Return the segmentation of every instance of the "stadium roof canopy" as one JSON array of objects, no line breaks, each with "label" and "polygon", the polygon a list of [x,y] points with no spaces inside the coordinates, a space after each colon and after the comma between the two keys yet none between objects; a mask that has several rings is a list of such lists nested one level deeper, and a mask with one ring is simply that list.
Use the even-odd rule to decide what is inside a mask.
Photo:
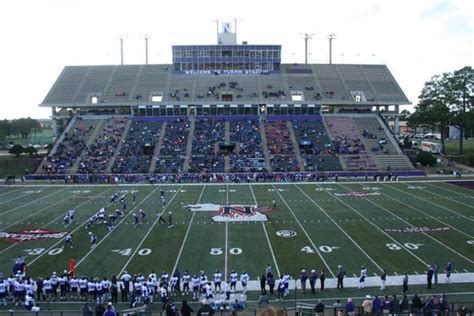
[{"label": "stadium roof canopy", "polygon": [[175,72],[171,64],[153,65],[112,65],[90,66],[66,66],[61,73],[40,106],[53,107],[121,106],[158,104],[249,103],[306,103],[310,102],[331,105],[401,105],[410,103],[386,65],[346,64],[281,64],[280,72],[275,73],[243,74],[228,72],[205,74],[193,72],[186,74]]}]

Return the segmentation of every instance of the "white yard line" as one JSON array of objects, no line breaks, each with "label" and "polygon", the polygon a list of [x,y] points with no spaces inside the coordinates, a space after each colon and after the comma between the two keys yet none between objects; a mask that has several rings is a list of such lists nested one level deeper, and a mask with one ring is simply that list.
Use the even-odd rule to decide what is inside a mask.
[{"label": "white yard line", "polygon": [[[451,251],[460,257],[470,262],[470,263],[474,263],[474,261],[466,257],[442,242],[431,236],[425,232],[422,231],[421,233],[439,244],[447,249]],[[416,226],[412,224],[406,220],[402,218],[396,214],[375,202],[365,197],[364,198],[364,199],[373,205],[380,208],[386,212],[389,213],[407,225],[411,227],[415,227]],[[342,185],[340,186],[342,187],[349,190],[351,190],[350,189]]]},{"label": "white yard line", "polygon": [[[30,266],[35,262],[40,259],[40,258],[51,250],[58,246],[59,244],[63,242],[66,237],[66,235],[52,246],[42,253],[36,257],[30,262],[27,264]],[[88,219],[86,219],[86,220],[72,231],[71,230],[70,234],[73,234],[84,226],[88,221]],[[110,202],[105,206],[107,207],[112,204],[114,203]],[[108,191],[108,190],[104,191],[104,192]],[[110,190],[111,189],[113,188],[108,189]]]},{"label": "white yard line", "polygon": [[[191,227],[196,213],[195,211],[191,212],[193,213],[183,240],[181,244],[180,251],[179,249],[178,255],[172,270],[171,273],[174,273],[176,270],[186,242]],[[206,187],[204,185],[203,188],[199,197],[197,203],[200,203],[204,192]]]},{"label": "white yard line", "polygon": [[[180,192],[182,188],[185,185],[181,185],[181,186],[176,192],[167,204],[159,215],[155,216],[155,219],[153,223],[141,241],[127,261],[123,267],[117,275],[121,276],[129,264],[133,259],[145,241],[151,233],[156,224],[158,223],[161,216],[170,205],[175,198]],[[86,258],[84,258],[79,261],[81,262]],[[75,266],[78,267],[79,263]],[[171,273],[174,273],[174,269],[173,272]]]},{"label": "white yard line", "polygon": [[300,186],[295,185],[306,197],[308,199],[325,214],[334,225],[348,238],[377,268],[381,271],[383,271],[383,269],[366,251],[348,234],[329,214],[304,191],[299,187]]},{"label": "white yard line", "polygon": [[443,221],[435,217],[430,215],[430,214],[425,212],[418,208],[404,202],[393,197],[388,194],[387,194],[383,197],[387,197],[393,200],[410,208],[429,217],[438,222],[449,227],[450,228],[457,231],[465,236],[470,238],[474,238],[474,236],[471,235],[451,225],[450,225]]},{"label": "white yard line", "polygon": [[51,193],[41,197],[37,199],[24,204],[20,204],[20,205],[12,209],[10,209],[4,212],[0,213],[0,215],[5,215],[14,211],[20,208],[22,208],[26,206],[31,204],[48,197],[55,194],[59,193],[67,189],[67,187],[64,188],[64,189],[57,191],[55,191]]},{"label": "white yard line", "polygon": [[429,194],[431,194],[442,198],[451,202],[459,204],[469,208],[474,209],[474,207],[471,205],[466,204],[462,202],[452,199],[449,198],[445,196],[435,192],[429,191],[423,189],[420,191],[427,192]]},{"label": "white yard line", "polygon": [[[12,193],[18,193],[18,191],[20,191],[25,187],[15,187],[15,188],[6,192],[0,193],[0,197],[2,197],[6,195],[8,195]],[[5,186],[4,186],[3,188],[9,188]]]},{"label": "white yard line", "polygon": [[330,192],[326,191],[329,195],[336,199],[345,205],[358,215],[366,220],[369,224],[373,226],[383,234],[390,239],[399,246],[415,258],[425,266],[428,266],[428,264],[407,248],[401,243],[396,240],[386,232],[380,228],[366,217],[350,205],[343,200],[337,196]]},{"label": "white yard line", "polygon": [[[226,220],[225,225],[225,241],[224,260],[224,275],[227,279],[228,263],[228,223]],[[229,186],[230,185],[226,184],[226,205],[228,205],[229,197]]]},{"label": "white yard line", "polygon": [[[39,228],[45,228],[60,219],[63,218],[64,214],[61,214],[61,215],[52,220],[44,225]],[[17,241],[8,247],[0,251],[0,254],[4,254],[3,253],[17,245],[22,243],[22,241]],[[78,208],[94,199],[96,197],[92,197],[72,208],[76,209]],[[99,195],[102,195],[111,190],[113,188],[110,188],[100,193]]]},{"label": "white yard line", "polygon": [[3,230],[14,226],[19,223],[23,222],[29,218],[36,215],[41,212],[57,205],[62,203],[66,200],[72,198],[68,196],[63,199],[60,200],[43,208],[42,208],[35,212],[14,222],[13,222],[8,225],[1,228]]},{"label": "white yard line", "polygon": [[[271,244],[267,230],[264,222],[262,220],[261,224],[264,231],[269,248],[274,262],[278,277],[279,276],[281,275],[280,272],[274,252],[273,248]],[[251,184],[249,186],[254,200],[256,205],[258,205],[258,203]]]},{"label": "white yard line", "polygon": [[[431,186],[429,187],[434,187],[439,189],[445,191],[456,194],[463,197],[469,198],[473,198],[474,196],[474,195],[468,195],[457,191],[451,190],[443,186],[438,186],[440,187],[435,186],[430,183],[425,183],[423,184],[428,184]],[[471,190],[460,186],[456,186],[456,187],[464,189]],[[448,184],[450,183],[446,183],[444,184]],[[473,207],[472,205],[469,207]],[[471,191],[473,191],[472,189]]]},{"label": "white yard line", "polygon": [[76,262],[76,267],[78,267],[94,250],[98,248],[101,243],[113,232],[118,228],[130,214],[133,214],[133,211],[136,209],[150,197],[154,194],[159,187],[157,187],[151,192],[141,201],[124,216],[114,227],[114,228],[109,231],[97,244],[94,248],[90,249],[86,254],[86,255],[81,258],[77,264]]},{"label": "white yard line", "polygon": [[393,189],[400,192],[411,196],[422,201],[429,203],[445,210],[456,215],[464,218],[470,221],[474,221],[471,217],[470,219],[469,217],[458,213],[450,209],[438,204],[432,202],[428,200],[422,198],[403,190],[399,189],[394,186]]},{"label": "white yard line", "polygon": [[[10,199],[11,200],[8,200],[0,202],[0,205],[2,205],[16,200],[22,198],[26,196],[27,195],[23,195],[27,193],[25,193],[23,194],[18,196]],[[38,194],[40,193],[35,193]],[[9,193],[11,193],[10,191]]]},{"label": "white yard line", "polygon": [[284,203],[290,211],[298,224],[300,228],[304,233],[311,244],[313,248],[321,259],[324,264],[333,277],[335,277],[335,275],[318,249],[308,234],[292,209],[289,205],[275,186],[276,185],[272,185],[274,191],[278,194],[280,198]]}]

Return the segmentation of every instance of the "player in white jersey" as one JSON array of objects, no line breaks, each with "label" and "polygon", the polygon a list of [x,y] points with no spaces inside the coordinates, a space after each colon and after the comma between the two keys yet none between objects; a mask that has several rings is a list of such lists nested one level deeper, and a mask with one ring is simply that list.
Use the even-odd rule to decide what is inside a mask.
[{"label": "player in white jersey", "polygon": [[189,291],[189,283],[191,278],[188,271],[186,270],[184,273],[182,278],[183,282],[183,290],[182,295],[187,295]]},{"label": "player in white jersey", "polygon": [[52,286],[51,282],[49,278],[46,278],[43,283],[43,292],[44,296],[48,302],[51,300],[52,296]]},{"label": "player in white jersey", "polygon": [[81,300],[87,300],[87,296],[88,282],[87,278],[83,275],[79,281],[80,297]]},{"label": "player in white jersey", "polygon": [[231,284],[230,280],[226,280],[224,286],[224,290],[227,302],[228,301],[230,300],[231,288]]},{"label": "player in white jersey", "polygon": [[238,275],[235,270],[233,270],[230,275],[230,283],[231,291],[235,291],[236,290],[236,286],[238,279]]},{"label": "player in white jersey", "polygon": [[367,272],[368,272],[366,267],[364,266],[361,267],[359,283],[358,287],[359,289],[363,289],[365,286],[365,280],[367,276]]},{"label": "player in white jersey", "polygon": [[193,299],[195,300],[199,298],[199,290],[200,280],[198,276],[196,275],[194,275],[191,281],[192,282],[193,290]]},{"label": "player in white jersey", "polygon": [[3,275],[0,275],[0,302],[5,306],[7,305],[8,289],[8,283],[6,279],[4,279]]},{"label": "player in white jersey", "polygon": [[154,294],[156,291],[157,282],[156,279],[156,275],[154,280],[152,277],[149,277],[148,282],[146,282],[146,285],[149,296],[149,302],[152,303],[153,303],[153,300]]},{"label": "player in white jersey", "polygon": [[205,285],[204,290],[206,295],[206,299],[209,300],[213,300],[214,296],[214,292],[213,290],[210,282],[209,282]]},{"label": "player in white jersey", "polygon": [[206,275],[204,271],[201,271],[200,282],[200,291],[201,293],[205,293],[205,286],[207,285],[208,281],[207,275]]},{"label": "player in white jersey", "polygon": [[14,289],[15,305],[16,306],[17,306],[24,301],[25,293],[25,287],[23,282],[21,281],[15,281]]},{"label": "player in white jersey", "polygon": [[71,276],[73,277],[69,280],[69,291],[72,299],[75,300],[77,299],[79,284],[79,282],[75,276]]},{"label": "player in white jersey", "polygon": [[60,300],[66,300],[67,289],[68,287],[68,282],[67,271],[63,271],[65,272],[62,276],[58,277],[58,281],[60,292]]},{"label": "player in white jersey", "polygon": [[213,276],[214,278],[214,289],[216,293],[219,289],[219,292],[222,292],[221,285],[222,277],[222,273],[218,272],[220,271],[218,270],[217,269]]},{"label": "player in white jersey", "polygon": [[73,248],[73,238],[72,233],[69,233],[65,238],[64,242],[64,246],[61,248],[63,248],[68,245],[69,245],[72,250]]},{"label": "player in white jersey", "polygon": [[246,294],[247,290],[247,286],[249,279],[249,275],[244,271],[243,271],[240,277],[240,281],[243,289],[243,294]]},{"label": "player in white jersey", "polygon": [[90,238],[91,248],[95,248],[97,243],[97,237],[91,232],[88,233]]},{"label": "player in white jersey", "polygon": [[171,279],[171,294],[172,296],[176,296],[177,292],[177,284],[179,280],[180,279],[176,276],[172,276]]}]

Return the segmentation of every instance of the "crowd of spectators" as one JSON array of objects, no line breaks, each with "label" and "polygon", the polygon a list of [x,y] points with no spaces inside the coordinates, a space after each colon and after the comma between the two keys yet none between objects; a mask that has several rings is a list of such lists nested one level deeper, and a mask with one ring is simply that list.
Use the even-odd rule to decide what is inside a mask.
[{"label": "crowd of spectators", "polygon": [[99,121],[84,121],[78,119],[74,124],[69,132],[65,133],[64,140],[58,144],[57,148],[54,154],[48,156],[45,163],[42,168],[42,172],[50,174],[63,174],[68,172],[73,166],[77,159],[80,159],[82,151],[86,148],[86,143]]},{"label": "crowd of spectators", "polygon": [[306,171],[312,171],[343,170],[336,156],[332,145],[324,126],[320,120],[313,120],[311,121],[293,121],[293,126],[295,133],[295,135],[300,147],[300,154],[303,160],[304,166]]},{"label": "crowd of spectators", "polygon": [[288,98],[287,97],[287,93],[284,92],[286,91],[280,90],[273,90],[273,86],[272,85],[268,85],[265,87],[269,90],[268,91],[264,91],[263,90],[262,95],[265,99],[269,98],[284,99]]},{"label": "crowd of spectators", "polygon": [[79,166],[78,173],[105,173],[111,160],[114,156],[127,123],[129,119],[120,117],[108,118],[104,123],[105,125],[92,144],[87,147]]},{"label": "crowd of spectators", "polygon": [[266,135],[271,167],[273,171],[279,172],[284,171],[299,171],[300,167],[294,153],[294,148],[286,121],[270,121],[265,123],[265,131]]},{"label": "crowd of spectators", "polygon": [[219,147],[219,143],[224,143],[225,122],[221,120],[205,119],[199,119],[201,120],[196,120],[192,144],[192,152],[190,161],[189,172],[224,172],[224,158],[225,154],[220,152]]},{"label": "crowd of spectators", "polygon": [[183,170],[184,159],[186,154],[187,139],[189,134],[190,124],[187,119],[178,118],[172,122],[168,122],[163,140],[155,169],[155,173],[175,173],[182,172]]},{"label": "crowd of spectators", "polygon": [[261,171],[265,170],[265,166],[262,141],[259,126],[259,121],[247,119],[246,120],[236,121],[230,121],[229,125],[230,131],[230,141],[236,144],[234,151],[230,154],[231,164],[231,172],[248,172]]},{"label": "crowd of spectators", "polygon": [[113,173],[148,173],[153,156],[153,152],[160,136],[160,128],[162,123],[156,122],[149,122],[135,121],[132,124],[120,149],[112,170]]}]

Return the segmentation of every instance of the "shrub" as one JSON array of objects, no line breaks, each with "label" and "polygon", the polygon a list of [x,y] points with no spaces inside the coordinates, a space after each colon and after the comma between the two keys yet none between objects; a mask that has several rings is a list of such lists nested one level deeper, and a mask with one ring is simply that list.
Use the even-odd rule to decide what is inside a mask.
[{"label": "shrub", "polygon": [[417,155],[417,162],[424,166],[430,165],[428,166],[435,166],[436,164],[437,159],[430,153],[422,151],[420,151]]}]

